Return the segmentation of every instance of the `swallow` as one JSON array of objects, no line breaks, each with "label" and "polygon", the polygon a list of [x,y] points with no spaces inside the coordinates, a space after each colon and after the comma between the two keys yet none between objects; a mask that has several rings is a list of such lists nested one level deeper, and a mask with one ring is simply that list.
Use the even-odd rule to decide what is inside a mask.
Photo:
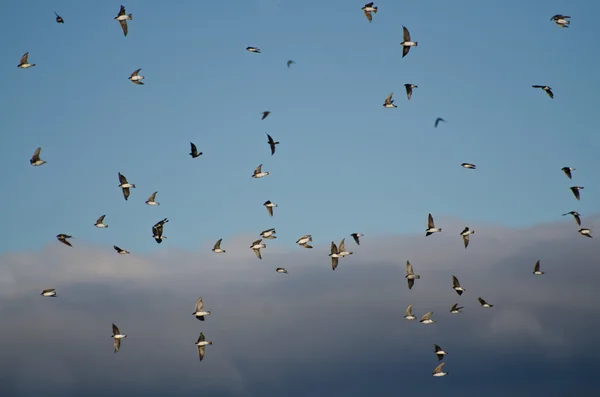
[{"label": "swallow", "polygon": [[246,50],[250,52],[257,53],[261,53],[260,49],[259,49],[255,47],[250,47],[252,46],[246,48]]},{"label": "swallow", "polygon": [[569,167],[563,167],[561,169],[569,179],[572,179],[572,171],[575,171],[575,168]]},{"label": "swallow", "polygon": [[570,212],[563,214],[562,215],[562,216],[571,215],[573,216],[578,226],[579,225],[580,227],[581,223],[581,220],[580,215],[578,212],[574,211],[570,211]]},{"label": "swallow", "polygon": [[118,14],[114,19],[118,21],[119,22],[124,34],[124,36],[127,36],[128,32],[128,27],[127,20],[132,20],[132,14],[126,14],[125,7],[121,4],[120,10]]},{"label": "swallow", "polygon": [[405,87],[408,100],[410,100],[412,96],[413,90],[413,88],[418,88],[418,86],[413,84],[404,84]]},{"label": "swallow", "polygon": [[362,9],[365,15],[369,22],[372,22],[372,13],[377,13],[378,7],[372,5],[375,3],[371,2],[362,7]]},{"label": "swallow", "polygon": [[288,60],[287,62],[287,66],[289,69],[291,65],[296,63],[295,62],[295,61],[292,60]]},{"label": "swallow", "polygon": [[203,154],[202,152],[198,152],[196,145],[194,143],[190,142],[191,151],[189,154],[192,158],[196,158]]},{"label": "swallow", "polygon": [[40,159],[40,157],[41,147],[38,147],[34,152],[30,160],[30,164],[33,166],[40,166],[46,163],[46,161]]},{"label": "swallow", "polygon": [[139,85],[144,85],[144,84],[141,80],[145,79],[144,78],[144,76],[139,75],[139,73],[142,69],[140,68],[131,73],[131,75],[127,78],[133,83]]},{"label": "swallow", "polygon": [[403,25],[403,39],[404,41],[399,45],[403,46],[403,53],[402,58],[404,58],[409,52],[411,47],[415,47],[418,46],[418,42],[415,42],[411,41],[411,37],[409,32],[407,28]]},{"label": "swallow", "polygon": [[360,233],[352,233],[351,235],[358,246],[360,243],[359,238],[365,235],[362,234]]},{"label": "swallow", "polygon": [[270,147],[271,151],[271,155],[273,155],[275,153],[276,147],[279,143],[278,141],[274,141],[272,137],[267,133],[268,141],[268,143]]},{"label": "swallow", "polygon": [[55,19],[57,23],[61,23],[64,24],[64,19],[55,12],[54,12],[56,17]]},{"label": "swallow", "polygon": [[24,69],[36,66],[36,64],[31,64],[28,62],[28,58],[29,52],[26,52],[20,59],[20,63],[16,66],[23,69]]},{"label": "swallow", "polygon": [[119,172],[118,175],[120,183],[118,186],[122,189],[123,195],[126,201],[127,201],[129,196],[130,196],[130,188],[136,188],[135,184],[131,184],[127,181],[126,177]]},{"label": "swallow", "polygon": [[435,125],[434,123],[435,128],[437,128],[439,123],[441,122],[445,122],[445,120],[443,118],[439,117],[435,120]]},{"label": "swallow", "polygon": [[271,112],[269,111],[266,111],[262,112],[262,115],[261,120],[263,120],[267,118]]},{"label": "swallow", "polygon": [[549,86],[536,85],[532,85],[533,88],[540,88],[547,93],[547,94],[552,100],[554,97],[554,95]]},{"label": "swallow", "polygon": [[72,244],[66,239],[72,238],[72,236],[64,234],[59,234],[55,237],[57,237],[58,241],[70,247],[72,247]]},{"label": "swallow", "polygon": [[577,200],[580,200],[580,195],[579,191],[585,188],[582,186],[571,186],[570,189]]},{"label": "swallow", "polygon": [[395,108],[398,106],[394,105],[394,100],[392,100],[393,93],[390,93],[386,98],[384,102],[383,106],[387,108]]},{"label": "swallow", "polygon": [[115,245],[113,245],[113,247],[118,254],[123,255],[130,254],[130,252],[119,247]]}]

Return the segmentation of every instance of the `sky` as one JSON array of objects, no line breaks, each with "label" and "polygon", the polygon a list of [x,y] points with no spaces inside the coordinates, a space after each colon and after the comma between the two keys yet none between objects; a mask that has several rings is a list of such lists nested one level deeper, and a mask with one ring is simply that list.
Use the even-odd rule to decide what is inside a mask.
[{"label": "sky", "polygon": [[[530,276],[535,244],[555,251],[546,260],[564,259],[583,273],[596,253],[595,240],[579,236],[573,218],[560,215],[574,209],[582,214],[583,226],[592,229],[598,212],[593,173],[600,165],[596,129],[599,54],[595,49],[596,2],[538,1],[374,2],[380,8],[370,24],[360,9],[365,4],[346,0],[317,1],[253,0],[216,2],[131,1],[124,4],[133,17],[126,38],[115,20],[120,2],[22,1],[1,5],[3,14],[13,16],[0,26],[2,84],[0,158],[4,187],[0,255],[2,319],[15,326],[3,346],[21,348],[0,360],[1,367],[25,352],[7,390],[34,394],[38,387],[18,378],[19,371],[49,371],[38,353],[57,361],[40,386],[75,394],[97,389],[109,392],[144,383],[157,393],[177,387],[182,396],[200,391],[194,345],[199,324],[185,320],[200,288],[216,309],[231,310],[223,323],[213,318],[202,326],[218,335],[201,366],[213,395],[312,394],[321,391],[386,395],[399,388],[398,374],[407,371],[404,382],[429,385],[434,362],[415,353],[422,348],[402,341],[406,325],[402,321],[403,262],[417,255],[430,255],[429,270],[469,264],[485,267],[481,279],[503,275],[507,283]],[[531,313],[541,316],[533,330],[562,348],[561,359],[543,374],[564,373],[564,382],[548,388],[556,392],[576,383],[588,391],[582,375],[560,366],[575,362],[585,374],[585,333],[580,322],[564,326],[564,334],[546,336],[547,329],[566,322],[552,316],[553,300],[526,307],[517,318],[524,324]],[[467,354],[443,381],[465,396],[481,393],[482,384],[522,382],[525,394],[538,378],[506,369],[513,358],[498,352],[476,359],[508,372],[495,379]],[[590,280],[576,272],[566,290],[548,273],[555,290],[523,284],[523,300],[537,292],[559,294],[570,316],[585,316],[580,295]],[[340,271],[329,271],[328,244],[363,232],[365,250],[341,261]],[[113,358],[107,325],[116,318],[131,319],[128,344]],[[248,247],[264,229],[277,228],[278,239],[266,241],[265,260],[259,263]],[[503,273],[509,241],[519,246],[512,254],[526,263],[527,272]],[[443,233],[427,238],[427,249],[396,242],[422,241],[430,211]],[[521,339],[523,350],[513,351],[525,365],[541,362],[529,354],[540,347]],[[337,334],[383,332],[376,347]],[[66,289],[56,301],[40,300],[39,291],[49,283]],[[402,59],[402,25],[420,45]],[[165,240],[160,246],[152,238],[152,225],[166,217]],[[118,171],[136,185],[126,202],[118,185]],[[458,234],[466,224],[477,231],[466,253]],[[274,267],[306,264],[305,274],[278,275]],[[549,19],[557,13],[572,16],[571,28],[561,29]],[[313,234],[312,253],[294,246],[299,235]],[[494,319],[510,329],[501,305],[484,323],[492,329]],[[47,165],[32,167],[28,160],[38,146]],[[220,237],[228,253],[217,258],[209,250]],[[25,51],[36,67],[24,70],[15,67]],[[134,85],[126,78],[139,67],[146,85]],[[115,365],[127,375],[135,365],[142,365],[133,378],[113,377]],[[73,235],[73,249],[56,242],[58,233]],[[270,175],[259,180],[249,177],[259,163]],[[575,335],[578,350],[564,352],[562,343]],[[272,219],[262,205],[267,199],[279,204]],[[552,86],[555,99],[530,86],[535,84]],[[391,91],[398,107],[388,110],[381,105]],[[177,332],[179,350],[168,343],[165,332]],[[404,83],[418,84],[410,101],[405,97]],[[250,354],[267,354],[262,366],[254,367]],[[156,190],[159,207],[149,207],[143,202]],[[194,160],[188,155],[192,141],[204,155]],[[578,202],[568,188],[574,185],[585,186]],[[266,132],[280,143],[271,157]],[[116,244],[133,254],[121,258],[111,247]],[[106,230],[93,227],[97,218],[105,213]],[[564,165],[576,168],[570,181],[560,170]],[[506,291],[492,291],[490,299],[509,299]],[[495,249],[477,257],[478,244]],[[462,169],[462,162],[476,163],[477,170]],[[248,45],[262,49],[259,55],[244,50]],[[472,321],[472,335],[485,339]],[[453,255],[444,251],[444,240],[453,246]],[[388,350],[384,342],[397,343],[397,350]],[[304,355],[324,348],[324,356]],[[456,348],[470,350],[465,338]],[[66,20],[57,25],[54,10]],[[290,304],[304,315],[287,312]],[[437,116],[447,120],[434,129]],[[38,311],[33,330],[31,310]],[[187,324],[178,329],[169,319]]]}]

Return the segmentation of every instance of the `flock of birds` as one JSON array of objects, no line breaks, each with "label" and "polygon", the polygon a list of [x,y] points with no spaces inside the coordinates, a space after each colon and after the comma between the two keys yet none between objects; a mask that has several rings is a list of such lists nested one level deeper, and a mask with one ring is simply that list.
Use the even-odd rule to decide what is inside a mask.
[{"label": "flock of birds", "polygon": [[[332,271],[338,267],[339,259],[354,254],[345,248],[345,238],[337,245],[332,240],[329,253]],[[261,249],[265,249],[266,245],[263,240],[276,239],[276,229],[272,228],[260,232],[261,238],[253,241],[250,247],[258,259],[262,259]],[[128,36],[128,22],[133,20],[131,13],[127,14],[122,4],[115,19],[122,29],[124,36]],[[409,30],[403,25],[402,57],[408,56],[411,47],[418,47],[418,42],[412,40]],[[169,220],[164,218],[152,226],[152,236],[158,244],[167,238],[163,233],[164,226]],[[131,190],[137,186],[129,182],[125,176],[119,172],[118,177],[123,196],[126,201],[130,198]],[[113,348],[115,353],[119,351],[121,340],[127,337],[113,322],[112,327]],[[211,312],[204,309],[203,297],[197,300],[193,316],[203,322],[206,316],[210,316]],[[406,261],[406,278],[409,290],[413,288],[414,282],[422,277],[415,273],[412,264]],[[204,358],[206,345],[213,345],[201,332],[196,342],[200,361]],[[442,228],[436,227],[432,214],[430,212],[427,221],[426,237],[442,232]],[[370,23],[373,19],[373,14],[378,13],[378,7],[372,1],[361,8]],[[467,226],[460,232],[465,250],[469,246],[470,237],[476,232]],[[570,16],[555,15],[550,19],[563,28],[568,28],[570,24]],[[41,148],[37,147],[30,160],[31,166],[41,166],[47,162],[40,157]],[[312,235],[308,234],[300,237],[295,243],[301,247],[311,250]],[[132,72],[128,79],[136,85],[143,85],[144,76],[140,75],[141,68]],[[467,290],[461,286],[457,277],[452,275],[452,287],[460,297]],[[21,58],[18,68],[25,69],[37,66],[29,62],[29,55],[27,51]],[[267,134],[267,142],[270,148],[271,156],[275,154],[279,142],[274,140],[271,135]],[[252,178],[259,179],[268,176],[269,172],[263,171],[261,163],[253,172]],[[420,318],[421,324],[432,324],[437,321],[432,319],[433,312],[429,311]],[[445,363],[441,362],[431,374],[435,377],[441,377],[449,374],[442,369]],[[448,353],[435,343],[434,352],[440,362]],[[71,247],[70,235],[62,233],[56,236],[61,243]],[[161,205],[156,200],[157,190],[144,202],[151,207]],[[277,204],[268,200],[263,204],[271,218]],[[386,98],[383,105],[386,108],[396,108],[392,92]],[[405,86],[408,101],[412,98],[413,90],[419,86],[408,82]],[[221,247],[222,238],[214,244],[212,251],[217,254],[223,254],[227,251]],[[190,155],[193,159],[202,155],[194,143],[190,143]],[[406,309],[404,319],[409,320],[417,320],[412,310],[412,303]],[[106,215],[101,215],[93,225],[98,228],[107,228],[108,224],[103,223]],[[554,95],[550,87],[546,85],[535,85],[531,87],[543,89],[552,100]],[[573,186],[569,188],[577,200],[580,200],[580,192],[584,186]],[[564,214],[573,216],[577,225],[581,227],[581,215],[574,210]],[[57,297],[56,289],[46,289],[40,294],[44,297]],[[458,315],[464,307],[455,302],[451,307],[450,313]],[[534,266],[533,275],[543,275],[539,259]],[[495,306],[485,301],[482,297],[477,297],[482,308],[491,308]],[[570,179],[575,168],[563,166],[562,171]],[[120,255],[126,255],[130,252],[114,244],[113,249]],[[590,229],[580,227],[579,234],[592,238]],[[350,233],[357,246],[360,242],[361,233]],[[250,46],[245,49],[250,52],[260,54],[260,48]],[[476,165],[462,162],[461,167],[476,170]],[[64,24],[64,19],[55,12],[57,23]],[[263,111],[261,120],[267,119],[271,111]],[[438,127],[439,123],[446,121],[442,118],[436,118],[434,126]],[[276,272],[287,274],[286,268],[276,268]],[[287,68],[296,62],[287,60]]]}]

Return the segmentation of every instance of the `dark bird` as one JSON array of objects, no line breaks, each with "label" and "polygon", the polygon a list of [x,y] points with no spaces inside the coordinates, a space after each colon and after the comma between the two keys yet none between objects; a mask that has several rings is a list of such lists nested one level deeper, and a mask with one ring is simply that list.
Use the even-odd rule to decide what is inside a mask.
[{"label": "dark bird", "polygon": [[405,57],[409,52],[410,48],[414,46],[414,47],[418,46],[418,42],[415,42],[411,41],[411,37],[409,32],[407,28],[403,25],[403,39],[404,41],[399,45],[403,46],[403,53],[402,57]]},{"label": "dark bird", "polygon": [[130,188],[136,188],[135,184],[131,184],[127,181],[126,177],[119,172],[118,175],[120,183],[118,186],[122,189],[123,195],[125,199],[126,201],[130,195]]},{"label": "dark bird", "polygon": [[433,125],[437,128],[439,123],[441,122],[445,122],[445,120],[443,118],[439,117],[435,120],[435,125]]},{"label": "dark bird", "polygon": [[255,47],[251,47],[251,46],[246,48],[247,51],[257,53],[261,53],[260,49],[259,49]]},{"label": "dark bird", "polygon": [[547,93],[547,94],[552,100],[554,97],[554,95],[549,86],[536,85],[532,85],[533,88],[540,88]]},{"label": "dark bird", "polygon": [[194,143],[190,142],[191,150],[192,151],[188,154],[193,158],[194,158],[198,157],[203,154],[202,152],[198,152],[196,145]]},{"label": "dark bird", "polygon": [[447,353],[439,346],[436,344],[434,344],[434,351],[439,361],[441,361]]},{"label": "dark bird", "polygon": [[540,260],[537,260],[534,266],[534,269],[533,274],[536,275],[541,275],[545,274],[544,272],[540,270]]},{"label": "dark bird", "polygon": [[568,16],[562,16],[564,15],[556,14],[558,15],[554,15],[551,19],[552,20],[559,26],[563,28],[568,28],[570,23],[570,20],[567,20],[572,17]]},{"label": "dark bird", "polygon": [[287,62],[287,66],[289,69],[291,65],[296,63],[295,62],[295,61],[292,60],[288,60]]},{"label": "dark bird", "polygon": [[64,234],[59,234],[55,237],[57,237],[58,241],[70,247],[72,247],[72,244],[66,239],[72,238],[72,236]]},{"label": "dark bird", "polygon": [[351,235],[358,246],[359,244],[360,246],[360,243],[359,238],[363,236],[363,234],[359,233],[352,233]]},{"label": "dark bird", "polygon": [[55,12],[54,12],[56,16],[56,22],[59,23],[64,23],[64,19]]},{"label": "dark bird", "polygon": [[592,238],[591,231],[590,229],[585,228],[581,228],[578,232],[582,235],[586,236],[587,237]]},{"label": "dark bird", "polygon": [[275,153],[276,147],[279,143],[278,141],[274,141],[272,137],[267,133],[268,141],[268,143],[270,147],[271,151],[271,155],[273,155]]},{"label": "dark bird", "polygon": [[580,195],[579,191],[584,189],[584,187],[582,186],[571,186],[570,189],[574,195],[577,200],[580,200]]},{"label": "dark bird", "polygon": [[262,112],[262,115],[261,120],[263,120],[267,118],[271,112],[269,111],[266,111]]},{"label": "dark bird", "polygon": [[575,171],[575,168],[569,167],[563,167],[561,169],[569,179],[572,179],[572,171]]},{"label": "dark bird", "polygon": [[40,160],[41,147],[38,147],[34,152],[30,160],[30,164],[33,166],[40,166],[46,163],[47,162],[41,159]]},{"label": "dark bird", "polygon": [[565,216],[568,215],[572,215],[574,218],[577,224],[577,225],[581,225],[581,222],[580,215],[578,212],[574,211],[571,211],[569,212],[561,215]]},{"label": "dark bird", "polygon": [[127,20],[132,20],[132,14],[126,14],[125,7],[121,4],[120,10],[118,14],[114,19],[118,21],[119,22],[124,34],[124,36],[127,36],[128,32],[128,27]]},{"label": "dark bird", "polygon": [[405,87],[408,100],[410,100],[412,96],[413,90],[413,88],[418,88],[418,86],[413,84],[404,84]]},{"label": "dark bird", "polygon": [[168,222],[168,218],[164,218],[164,219],[158,222],[152,227],[153,237],[157,243],[161,243],[163,239],[168,238],[165,236],[163,236],[163,225]]}]

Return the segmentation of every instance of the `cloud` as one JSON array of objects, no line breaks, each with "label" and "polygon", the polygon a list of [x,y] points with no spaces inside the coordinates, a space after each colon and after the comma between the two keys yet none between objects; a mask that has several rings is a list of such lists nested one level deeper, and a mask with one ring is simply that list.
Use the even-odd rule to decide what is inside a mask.
[{"label": "cloud", "polygon": [[[315,241],[313,250],[287,246],[289,242],[269,240],[261,262],[248,247],[254,236],[241,236],[222,242],[227,254],[218,255],[210,252],[213,242],[207,242],[198,253],[170,249],[168,240],[152,254],[117,255],[111,247],[99,247],[75,240],[73,249],[54,242],[38,252],[7,253],[0,256],[0,348],[2,352],[0,395],[58,395],[65,396],[107,394],[188,396],[204,393],[216,396],[246,396],[280,394],[291,396],[334,394],[353,395],[407,393],[483,396],[528,395],[552,392],[591,393],[593,385],[575,371],[576,365],[593,364],[589,347],[595,343],[595,327],[600,326],[597,287],[600,271],[596,262],[600,252],[596,240],[581,237],[571,222],[550,223],[525,229],[509,229],[497,225],[475,224],[470,247],[465,251],[459,232],[465,224],[461,220],[439,217],[443,232],[434,235],[364,236],[359,247],[348,237],[347,248],[355,254],[343,259],[334,273],[327,255],[330,241]],[[439,380],[430,376],[438,361],[432,351],[435,342],[449,352],[446,367],[450,375]],[[437,323],[430,326],[402,319],[408,303],[418,316],[432,310]],[[114,321],[127,336],[118,354],[113,354],[110,325]],[[205,307],[213,313],[203,324],[192,317],[196,297],[204,296]],[[207,347],[204,361],[199,363],[194,343],[201,330],[214,344]],[[409,259],[421,278],[409,292],[404,277],[404,262]],[[452,289],[451,275],[456,275],[467,290],[460,298]],[[58,288],[58,298],[42,298],[39,294],[43,288]],[[466,307],[460,315],[449,314],[450,307],[455,301]],[[491,309],[481,308],[476,300],[479,295],[496,306]],[[544,276],[532,275],[535,260],[540,259]],[[593,231],[598,218],[587,217],[588,225]],[[275,267],[287,267],[289,275],[275,273]]]}]

